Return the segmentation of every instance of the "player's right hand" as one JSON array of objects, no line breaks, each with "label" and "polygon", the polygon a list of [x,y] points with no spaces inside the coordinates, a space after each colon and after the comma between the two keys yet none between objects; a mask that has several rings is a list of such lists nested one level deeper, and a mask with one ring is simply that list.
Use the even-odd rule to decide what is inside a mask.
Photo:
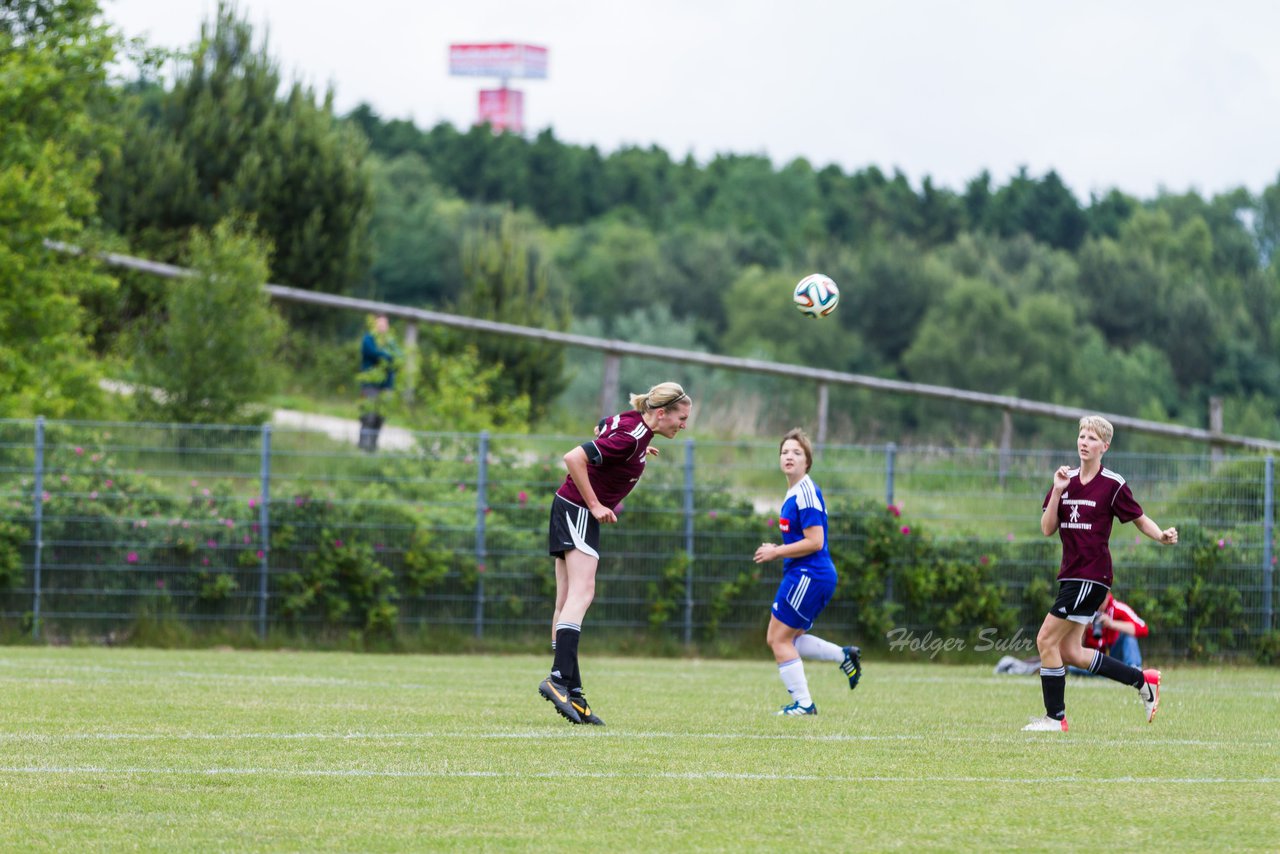
[{"label": "player's right hand", "polygon": [[1055,471],[1053,481],[1053,487],[1060,491],[1065,490],[1070,481],[1069,467],[1065,466],[1061,466]]}]

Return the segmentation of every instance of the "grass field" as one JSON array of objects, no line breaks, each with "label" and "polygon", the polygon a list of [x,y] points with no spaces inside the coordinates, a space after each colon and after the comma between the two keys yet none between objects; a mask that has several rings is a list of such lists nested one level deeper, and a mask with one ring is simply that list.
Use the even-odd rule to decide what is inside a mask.
[{"label": "grass field", "polygon": [[550,656],[399,656],[305,653],[10,647],[0,653],[0,850],[571,850],[575,851],[985,849],[1275,850],[1280,843],[1280,670],[1167,668],[1161,714],[1148,726],[1137,693],[1102,679],[1071,679],[1067,687],[1070,733],[1022,733],[1019,726],[1041,709],[1038,679],[991,675],[990,666],[951,666],[870,659],[862,685],[851,693],[834,664],[807,665],[820,716],[782,719],[770,714],[787,698],[763,649],[760,662],[583,658],[592,703],[608,727],[573,727],[535,693]]}]

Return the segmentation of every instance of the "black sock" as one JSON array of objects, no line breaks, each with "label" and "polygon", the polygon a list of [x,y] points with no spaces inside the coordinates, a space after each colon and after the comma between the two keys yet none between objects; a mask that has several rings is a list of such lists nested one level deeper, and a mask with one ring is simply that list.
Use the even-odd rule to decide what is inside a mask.
[{"label": "black sock", "polygon": [[1130,666],[1112,657],[1105,655],[1100,652],[1095,652],[1095,656],[1089,668],[1090,672],[1094,673],[1135,688],[1142,688],[1145,682],[1141,669]]},{"label": "black sock", "polygon": [[1065,667],[1047,668],[1042,666],[1040,671],[1042,686],[1042,692],[1047,716],[1056,720],[1063,720],[1065,716]]},{"label": "black sock", "polygon": [[555,681],[571,687],[571,680],[575,679],[577,674],[577,652],[580,633],[580,627],[575,624],[561,623],[556,626],[556,645],[554,661],[551,675]]},{"label": "black sock", "polygon": [[[574,641],[574,646],[572,668],[572,673],[565,684],[570,689],[571,693],[575,693],[579,694],[583,693],[578,651],[579,647],[578,639]],[[580,630],[575,636],[580,640]]]}]

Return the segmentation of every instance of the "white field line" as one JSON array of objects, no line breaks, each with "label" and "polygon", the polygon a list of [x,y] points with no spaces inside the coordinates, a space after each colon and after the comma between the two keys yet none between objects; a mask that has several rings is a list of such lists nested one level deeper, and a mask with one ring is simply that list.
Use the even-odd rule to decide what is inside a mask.
[{"label": "white field line", "polygon": [[[339,688],[382,689],[394,691],[437,691],[440,685],[429,682],[404,682],[335,677],[295,675],[212,674],[192,672],[176,672],[167,676],[152,674],[139,675],[121,672],[119,679],[105,676],[0,675],[0,685],[34,685],[99,686],[125,684],[140,687],[166,685],[177,682],[200,683],[208,686],[256,684],[305,689],[334,689]],[[1268,700],[1280,700],[1280,690],[1241,690],[1218,688],[1190,688],[1166,687],[1162,685],[1163,703],[1181,699],[1221,698],[1224,690],[1230,690],[1232,699],[1246,698]],[[1079,682],[1069,682],[1070,690],[1115,692],[1119,689],[1109,680],[1087,681],[1081,678]],[[998,682],[1001,688],[1016,689],[1020,696],[1029,687],[1039,687],[1029,682],[1017,682]],[[885,679],[880,684],[884,685],[903,684],[912,680]]]},{"label": "white field line", "polygon": [[730,772],[635,772],[534,771],[396,770],[345,769],[217,768],[138,767],[112,768],[97,766],[0,766],[0,774],[21,774],[59,776],[80,775],[239,776],[358,778],[480,779],[562,779],[734,781],[751,781],[931,784],[935,783],[1042,784],[1080,783],[1091,785],[1104,784],[1267,785],[1280,783],[1280,777],[1191,777],[1119,776],[988,777],[969,775],[832,775]]},{"label": "white field line", "polygon": [[[662,740],[841,742],[902,742],[909,741],[1002,744],[1017,744],[1023,742],[1009,740],[1013,733],[985,736],[965,736],[909,734],[809,734],[650,732],[631,732],[562,729],[555,731],[470,732],[465,731],[368,733],[364,732],[324,733],[309,732],[169,733],[91,732],[59,734],[27,733],[0,733],[0,744],[50,744],[79,742],[252,741],[383,741],[488,740],[541,741],[583,738],[614,740]],[[1234,740],[1143,738],[1140,745],[1195,746],[1218,748],[1241,747],[1264,747],[1280,751],[1280,740]],[[1090,745],[1115,745],[1131,748],[1140,743],[1130,739],[1090,739]],[[1037,736],[1026,736],[1025,742],[1037,741]]]},{"label": "white field line", "polygon": [[[273,674],[225,673],[179,670],[160,673],[144,668],[141,673],[130,669],[89,665],[73,666],[51,668],[57,675],[50,675],[47,670],[43,673],[26,676],[7,674],[0,676],[0,683],[33,684],[111,684],[122,682],[138,685],[166,684],[173,681],[203,682],[209,684],[259,684],[329,688],[333,687],[386,688],[397,690],[437,690],[438,686],[429,682],[409,682],[301,674]],[[1022,690],[1034,682],[1016,677],[981,678],[951,677],[915,677],[896,674],[882,680],[882,684],[915,684],[982,683],[1005,688]],[[1222,696],[1223,686],[1180,688],[1173,682],[1166,690],[1170,700],[1176,695],[1183,697]],[[1068,683],[1073,690],[1116,690],[1110,680],[1080,679]],[[1232,697],[1280,699],[1280,688],[1273,690],[1231,690]],[[0,667],[12,667],[17,663],[12,660],[0,659]],[[67,672],[90,674],[99,678],[76,678]]]}]

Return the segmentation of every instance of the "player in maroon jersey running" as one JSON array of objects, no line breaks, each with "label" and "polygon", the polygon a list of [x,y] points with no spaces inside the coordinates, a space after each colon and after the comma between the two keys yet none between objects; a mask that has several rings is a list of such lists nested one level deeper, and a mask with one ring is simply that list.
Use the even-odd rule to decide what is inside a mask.
[{"label": "player in maroon jersey running", "polygon": [[555,628],[555,656],[550,675],[539,684],[539,693],[572,723],[604,724],[592,711],[584,695],[578,661],[578,650],[583,618],[593,599],[599,555],[600,525],[617,522],[615,508],[632,490],[644,472],[651,441],[655,434],[673,439],[686,426],[693,402],[681,386],[669,381],[629,398],[632,410],[612,416],[598,429],[596,438],[570,450],[563,458],[568,475],[552,500],[549,534],[549,552],[555,559],[558,616]]},{"label": "player in maroon jersey running", "polygon": [[1054,474],[1053,483],[1042,508],[1041,529],[1045,536],[1058,532],[1063,548],[1057,599],[1046,616],[1035,640],[1041,657],[1041,680],[1046,716],[1035,718],[1022,729],[1033,731],[1067,731],[1064,692],[1068,664],[1137,688],[1144,702],[1148,723],[1154,719],[1159,703],[1160,671],[1152,669],[1141,670],[1082,645],[1082,633],[1106,598],[1113,579],[1109,542],[1113,518],[1133,523],[1145,535],[1161,544],[1174,545],[1179,537],[1176,528],[1163,529],[1143,512],[1122,476],[1102,466],[1102,459],[1113,437],[1113,426],[1102,416],[1092,415],[1080,418],[1077,443],[1080,465],[1073,469],[1063,465]]}]

